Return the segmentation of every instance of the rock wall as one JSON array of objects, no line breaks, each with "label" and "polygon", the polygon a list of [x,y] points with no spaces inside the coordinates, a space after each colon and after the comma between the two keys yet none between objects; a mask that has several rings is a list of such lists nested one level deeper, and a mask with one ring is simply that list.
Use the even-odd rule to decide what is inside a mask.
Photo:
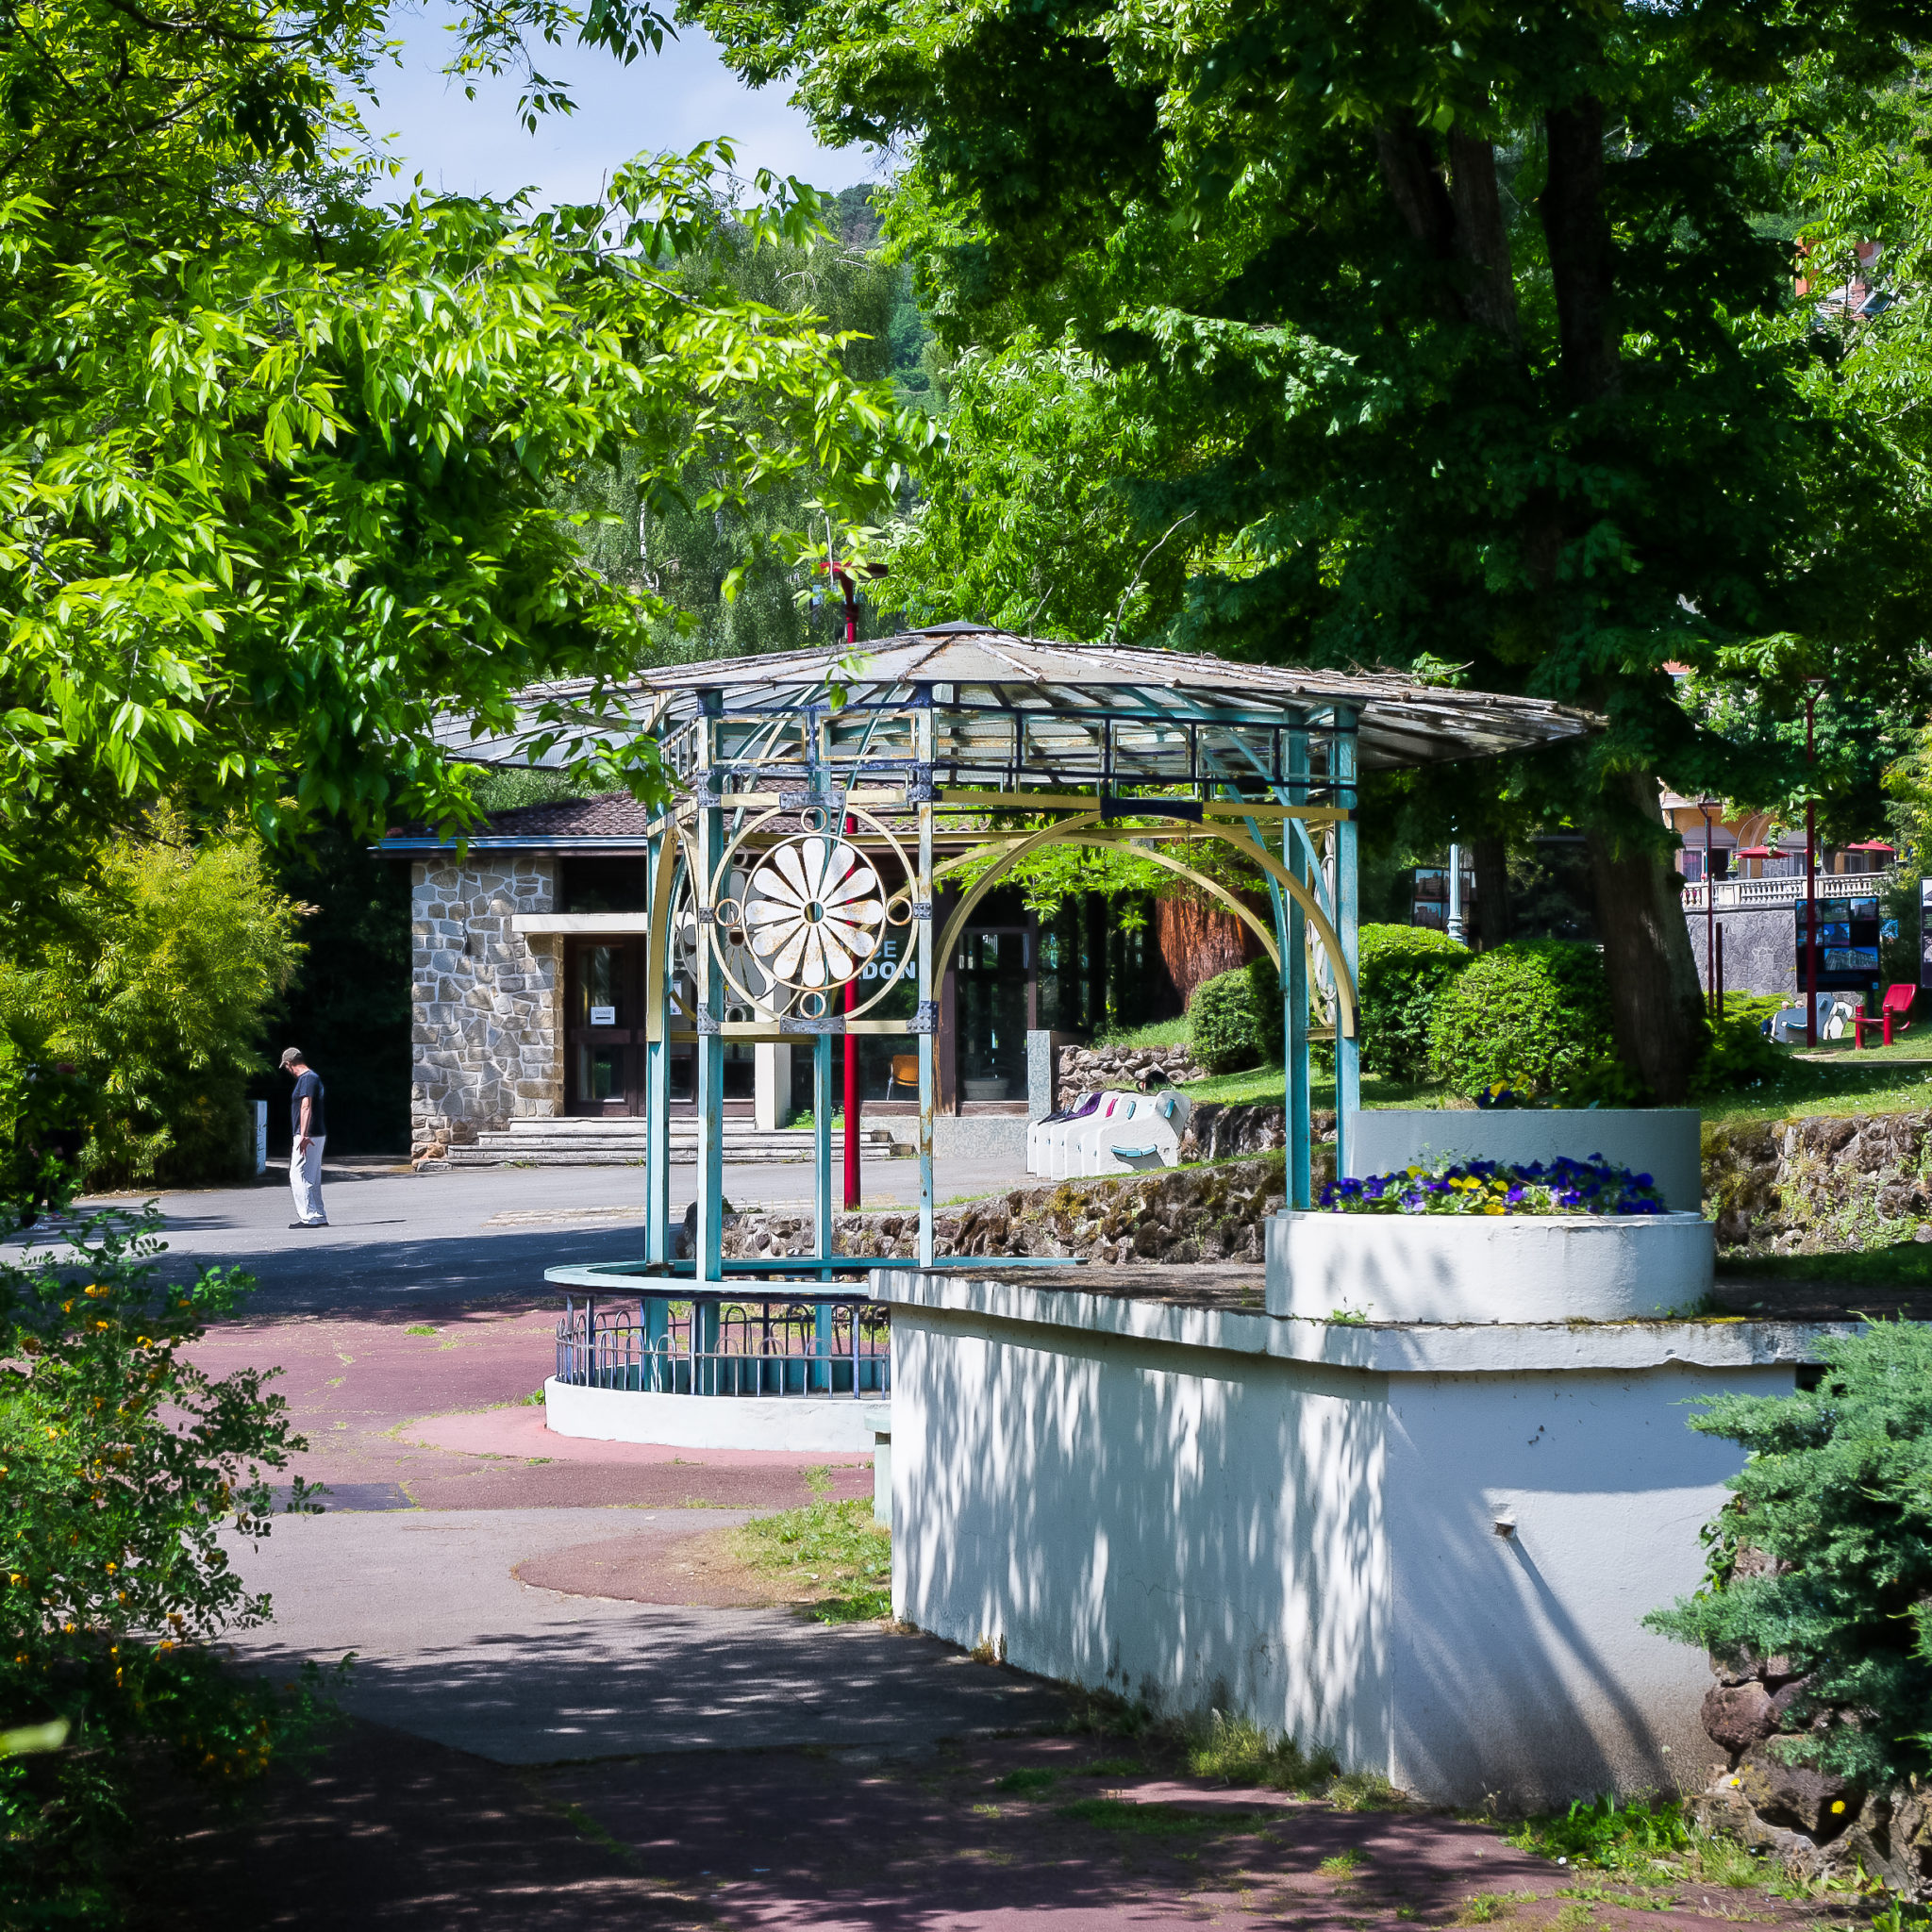
[{"label": "rock wall", "polygon": [[411,1101],[411,1159],[418,1164],[443,1158],[450,1146],[473,1143],[480,1131],[502,1129],[512,1116],[549,1116],[561,1110],[562,1097],[559,957],[548,940],[527,941],[510,929],[514,914],[550,911],[556,904],[556,862],[541,857],[519,854],[497,860],[476,854],[463,866],[419,862],[412,868],[413,1038]]},{"label": "rock wall", "polygon": [[1063,1109],[1090,1091],[1144,1091],[1168,1086],[1184,1086],[1208,1077],[1208,1071],[1197,1063],[1186,1046],[1141,1048],[1086,1048],[1068,1046],[1060,1053],[1057,1102]]},{"label": "rock wall", "polygon": [[[1116,1263],[1142,1260],[1185,1264],[1219,1260],[1259,1263],[1264,1219],[1284,1205],[1284,1162],[1276,1155],[1208,1168],[1050,1184],[1018,1190],[935,1216],[935,1256],[1042,1256]],[[803,1255],[813,1251],[812,1216],[759,1209],[730,1216],[723,1238],[725,1257]],[[834,1252],[858,1257],[912,1260],[916,1255],[918,1214],[898,1210],[840,1215],[834,1223]]]},{"label": "rock wall", "polygon": [[[1717,1681],[1705,1699],[1701,1714],[1706,1732],[1727,1755],[1727,1764],[1707,1790],[1688,1799],[1686,1810],[1697,1823],[1737,1838],[1752,1850],[1776,1857],[1799,1879],[1880,1878],[1907,1902],[1932,1899],[1932,1792],[1903,1787],[1885,1793],[1862,1793],[1845,1780],[1802,1764],[1788,1763],[1774,1740],[1780,1733],[1803,1735],[1807,1681],[1783,1657],[1711,1660]],[[1749,1562],[1768,1560],[1748,1550],[1740,1553],[1740,1574]]]},{"label": "rock wall", "polygon": [[[1724,979],[1726,991],[1797,997],[1797,937],[1794,907],[1790,906],[1718,912],[1715,924],[1724,933]],[[1694,909],[1685,913],[1699,981],[1707,979],[1707,933],[1705,913]]]},{"label": "rock wall", "polygon": [[1716,1221],[1719,1244],[1732,1252],[1777,1254],[1841,1251],[1913,1238],[1932,1242],[1932,1110],[1864,1116],[1812,1116],[1707,1126],[1703,1133],[1703,1158],[1707,1210]]}]

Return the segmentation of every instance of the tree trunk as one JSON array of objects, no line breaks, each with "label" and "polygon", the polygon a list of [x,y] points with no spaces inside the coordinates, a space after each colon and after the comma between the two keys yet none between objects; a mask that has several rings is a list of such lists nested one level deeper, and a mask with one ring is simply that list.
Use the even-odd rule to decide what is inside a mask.
[{"label": "tree trunk", "polygon": [[1507,842],[1499,838],[1474,840],[1471,846],[1479,931],[1484,951],[1503,943],[1511,937],[1512,924],[1508,881]]},{"label": "tree trunk", "polygon": [[[1618,822],[1586,826],[1616,1042],[1621,1060],[1642,1079],[1659,1103],[1681,1102],[1704,1039],[1703,998],[1676,877],[1657,842],[1641,834],[1627,814]],[[1612,781],[1611,801],[1654,823],[1657,821],[1658,785],[1652,772],[1639,770],[1620,774]]]}]

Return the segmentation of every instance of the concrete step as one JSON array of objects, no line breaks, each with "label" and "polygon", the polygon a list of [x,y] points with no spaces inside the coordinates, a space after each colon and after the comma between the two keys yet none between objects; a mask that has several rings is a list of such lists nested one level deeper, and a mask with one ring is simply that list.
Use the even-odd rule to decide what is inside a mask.
[{"label": "concrete step", "polygon": [[[488,1150],[479,1146],[453,1147],[445,1158],[451,1167],[539,1166],[602,1166],[641,1168],[645,1158],[641,1152],[616,1148]],[[724,1156],[726,1165],[810,1164],[811,1150],[740,1149],[727,1145]],[[891,1144],[865,1144],[860,1156],[867,1164],[900,1158]],[[697,1148],[688,1145],[670,1149],[672,1165],[695,1166]]]}]

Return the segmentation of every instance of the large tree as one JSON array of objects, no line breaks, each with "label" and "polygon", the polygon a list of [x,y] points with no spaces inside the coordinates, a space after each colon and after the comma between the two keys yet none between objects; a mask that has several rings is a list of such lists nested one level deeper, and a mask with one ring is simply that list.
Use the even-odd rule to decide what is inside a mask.
[{"label": "large tree", "polygon": [[[727,227],[736,249],[807,245],[817,226],[811,192],[763,178],[750,204],[734,205],[725,148],[618,167],[599,202],[562,209],[426,195],[378,208],[358,192],[374,162],[352,108],[356,89],[377,84],[383,10],[367,0],[172,0],[156,9],[105,0],[0,7],[0,903],[12,902],[11,937],[92,840],[166,793],[200,815],[242,808],[269,833],[315,814],[341,815],[358,834],[401,812],[461,819],[468,783],[437,737],[441,715],[503,724],[520,687],[571,676],[604,689],[633,668],[661,602],[592,568],[556,499],[586,467],[625,463],[656,503],[736,511],[808,471],[814,495],[844,516],[864,517],[884,502],[892,440],[890,397],[846,372],[836,338],[802,305],[782,311],[693,268]],[[648,54],[662,26],[645,0],[604,0],[585,18],[557,0],[513,0],[470,16],[452,46],[458,66],[520,60],[524,35],[577,36],[629,58]],[[653,747],[641,741],[615,759],[648,783]],[[530,75],[530,113],[558,103],[557,90]]]},{"label": "large tree", "polygon": [[1246,4],[1246,0],[1065,0],[1045,8],[1006,0],[687,0],[752,80],[792,75],[824,139],[905,145],[913,160],[892,219],[901,245],[919,258],[941,333],[998,352],[1024,329],[1104,359],[1164,449],[1129,472],[1133,528],[1145,541],[1184,520],[1191,574],[1163,634],[1183,644],[1276,658],[1463,668],[1466,682],[1586,704],[1609,721],[1604,737],[1517,781],[1529,808],[1574,817],[1588,838],[1622,1054],[1660,1098],[1680,1094],[1702,1039],[1698,985],[1657,807],[1657,782],[1737,791],[1739,756],[1674,698],[1670,661],[1714,673],[1748,662],[1785,693],[1807,670],[1868,680],[1920,618],[1922,503],[1831,373],[1840,350],[1792,300],[1790,78],[1807,62],[1815,98],[1864,91],[1903,72],[1928,10],[1863,1],[1682,7]]}]

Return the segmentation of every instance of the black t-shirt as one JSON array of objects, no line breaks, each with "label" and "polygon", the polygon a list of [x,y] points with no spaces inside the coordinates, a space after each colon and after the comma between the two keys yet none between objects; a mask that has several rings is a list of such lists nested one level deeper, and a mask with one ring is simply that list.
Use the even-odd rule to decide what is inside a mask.
[{"label": "black t-shirt", "polygon": [[308,1132],[312,1138],[319,1139],[326,1135],[325,1090],[321,1077],[311,1069],[297,1076],[291,1097],[291,1132],[298,1140],[302,1132],[302,1103],[305,1098],[312,1099]]}]

